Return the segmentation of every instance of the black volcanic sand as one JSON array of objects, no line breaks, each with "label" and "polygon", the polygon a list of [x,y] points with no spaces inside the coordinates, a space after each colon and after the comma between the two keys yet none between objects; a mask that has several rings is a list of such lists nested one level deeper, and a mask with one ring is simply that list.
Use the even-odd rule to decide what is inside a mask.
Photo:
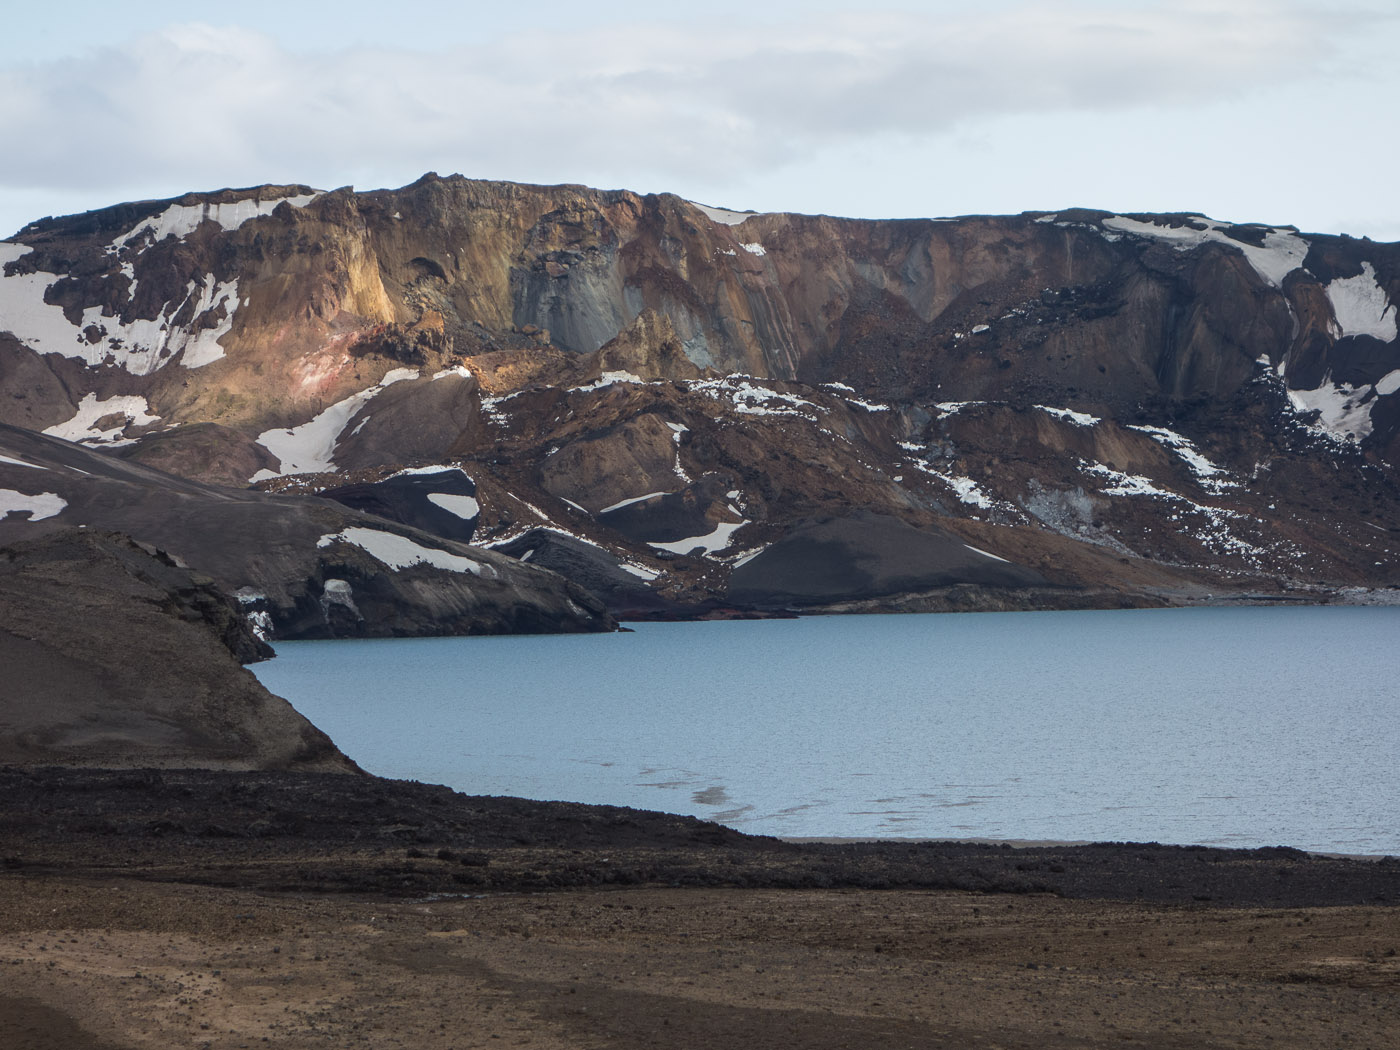
[{"label": "black volcanic sand", "polygon": [[956,890],[987,894],[1052,894],[1067,898],[1239,906],[1304,907],[1400,904],[1400,859],[1329,858],[1286,848],[1239,850],[1123,843],[1021,847],[969,843],[892,841],[802,844],[744,834],[693,818],[614,807],[461,795],[444,787],[342,774],[0,767],[0,857],[7,872],[20,875],[108,876],[248,888],[409,896],[613,886],[913,889]]}]

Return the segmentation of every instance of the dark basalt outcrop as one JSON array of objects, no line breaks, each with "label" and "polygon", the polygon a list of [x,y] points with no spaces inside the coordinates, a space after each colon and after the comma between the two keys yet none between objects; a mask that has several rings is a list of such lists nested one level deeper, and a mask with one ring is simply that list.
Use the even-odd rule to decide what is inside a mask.
[{"label": "dark basalt outcrop", "polygon": [[996,588],[1043,587],[1047,581],[1039,574],[977,549],[938,529],[916,529],[894,518],[859,511],[851,516],[800,524],[780,540],[734,569],[730,576],[729,599],[736,604],[760,607],[818,605],[922,591],[962,584]]},{"label": "dark basalt outcrop", "polygon": [[357,510],[464,543],[471,543],[479,513],[475,483],[458,468],[445,468],[425,473],[396,474],[376,483],[366,483],[323,490],[320,495]]},{"label": "dark basalt outcrop", "polygon": [[288,769],[359,772],[331,741],[238,664],[271,656],[232,599],[156,550],[140,547],[124,536],[92,530],[69,529],[0,549],[0,760],[0,764],[231,769]]},{"label": "dark basalt outcrop", "polygon": [[[465,522],[373,494],[404,467],[462,468],[479,506],[471,540],[524,556],[523,535],[544,528],[599,547],[636,570],[660,609],[885,602],[893,608],[926,584],[980,591],[982,607],[1035,603],[1170,604],[1223,596],[1386,601],[1400,579],[1400,338],[1400,246],[1187,215],[1122,215],[1090,210],[939,220],[860,221],[822,216],[722,213],[670,196],[428,176],[398,190],[316,192],[296,186],[231,190],[35,223],[0,248],[0,420],[90,444],[189,478],[304,495],[332,490],[445,539],[461,540]],[[886,583],[754,585],[811,522],[863,512],[956,537],[1011,566],[990,577],[977,562],[885,575]],[[646,607],[575,558],[562,558],[630,615]],[[310,605],[278,626],[302,631],[321,614]],[[358,622],[347,605],[331,602],[338,631]],[[880,559],[848,540],[843,560]]]}]

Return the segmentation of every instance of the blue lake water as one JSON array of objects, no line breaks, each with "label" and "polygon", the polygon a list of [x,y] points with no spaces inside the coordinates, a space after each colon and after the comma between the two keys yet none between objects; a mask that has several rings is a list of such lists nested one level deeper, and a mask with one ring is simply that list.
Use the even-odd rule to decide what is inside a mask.
[{"label": "blue lake water", "polygon": [[279,643],[277,659],[253,668],[269,689],[288,699],[371,773],[450,785],[464,792],[623,805],[698,815],[756,834],[819,836],[1156,841],[1234,846],[1285,845],[1324,851],[1400,855],[1400,689],[1393,660],[1400,640],[1400,609],[1328,607],[834,617],[789,620],[634,625],[634,634]]}]

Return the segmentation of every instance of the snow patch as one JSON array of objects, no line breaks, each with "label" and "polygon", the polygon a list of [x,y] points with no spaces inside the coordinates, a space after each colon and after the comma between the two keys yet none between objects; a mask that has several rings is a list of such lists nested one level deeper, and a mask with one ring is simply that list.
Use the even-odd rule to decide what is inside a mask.
[{"label": "snow patch", "polygon": [[748,219],[758,216],[760,213],[750,211],[746,212],[740,212],[726,209],[710,207],[696,202],[689,202],[713,221],[720,224],[734,226],[741,224]]},{"label": "snow patch", "polygon": [[965,408],[988,404],[984,401],[962,401],[960,402],[950,402],[938,403],[934,406],[938,411],[937,420],[941,421],[958,413]]},{"label": "snow patch", "polygon": [[1009,560],[993,554],[969,544],[963,543],[966,548],[982,556],[1004,563],[1010,564]]},{"label": "snow patch", "polygon": [[507,413],[500,409],[500,405],[521,395],[525,391],[517,391],[511,394],[498,397],[482,397],[480,401],[482,411],[492,423],[503,427],[509,425],[509,417]]},{"label": "snow patch", "polygon": [[1203,216],[1190,216],[1193,221],[1206,229],[1194,229],[1189,226],[1172,227],[1115,216],[1103,219],[1103,225],[1123,233],[1170,242],[1177,250],[1187,251],[1206,243],[1220,243],[1239,249],[1259,275],[1271,285],[1280,288],[1286,275],[1301,267],[1309,249],[1308,243],[1291,229],[1271,228],[1265,233],[1262,247],[1250,245],[1228,236],[1229,224],[1220,223]]},{"label": "snow patch", "polygon": [[730,563],[731,569],[736,569],[752,560],[769,548],[772,544],[763,544],[742,552],[735,557]]},{"label": "snow patch", "polygon": [[28,512],[30,521],[35,522],[56,516],[67,506],[67,502],[55,493],[43,492],[36,495],[30,495],[14,490],[0,488],[0,520],[4,520],[11,514],[21,515]]},{"label": "snow patch", "polygon": [[[145,397],[134,395],[118,395],[99,401],[95,393],[88,393],[82,399],[74,416],[65,422],[45,428],[44,434],[79,443],[118,443],[122,434],[128,427],[143,426],[157,422],[161,417],[151,414]],[[108,416],[123,416],[124,422],[105,430],[99,430],[95,424]]]},{"label": "snow patch", "polygon": [[418,476],[444,474],[454,472],[459,473],[471,480],[470,476],[460,466],[452,465],[430,465],[420,467],[404,468],[390,475],[390,479],[402,476]]},{"label": "snow patch", "polygon": [[1395,370],[1382,377],[1375,385],[1376,393],[1381,396],[1388,396],[1400,389],[1400,370]]},{"label": "snow patch", "polygon": [[226,204],[172,205],[158,215],[147,219],[108,245],[108,252],[121,249],[135,239],[149,233],[153,242],[159,242],[170,236],[183,238],[205,221],[213,221],[225,231],[236,229],[244,223],[260,216],[270,215],[277,206],[285,201],[295,207],[304,207],[318,197],[318,193],[262,201],[249,199]]},{"label": "snow patch", "polygon": [[1104,495],[1127,496],[1134,496],[1138,495],[1157,496],[1173,499],[1183,499],[1177,493],[1158,488],[1151,480],[1143,476],[1131,475],[1113,469],[1103,464],[1093,463],[1082,467],[1086,472],[1109,480],[1113,483],[1102,491]]},{"label": "snow patch", "polygon": [[685,556],[698,547],[703,548],[702,555],[709,556],[730,546],[732,536],[740,528],[750,523],[747,519],[736,523],[719,523],[711,533],[701,536],[669,542],[650,542],[648,546]]},{"label": "snow patch", "polygon": [[333,460],[336,447],[345,428],[353,416],[382,390],[395,382],[415,380],[420,376],[416,369],[393,369],[375,386],[359,392],[332,405],[307,422],[294,428],[268,430],[259,435],[257,442],[279,458],[279,469],[275,471],[264,469],[257,472],[249,481],[253,482],[292,474],[332,472],[336,469]]},{"label": "snow patch", "polygon": [[1325,381],[1315,390],[1288,390],[1287,395],[1295,411],[1302,413],[1321,412],[1313,428],[1332,438],[1342,441],[1360,441],[1372,432],[1371,402],[1361,403],[1371,388],[1354,388],[1348,384],[1335,384]]},{"label": "snow patch", "polygon": [[689,432],[689,428],[684,424],[668,422],[667,426],[673,433],[673,442],[675,447],[673,471],[683,482],[690,483],[692,479],[685,470],[681,462],[680,455],[681,435]]},{"label": "snow patch", "polygon": [[849,404],[862,408],[869,412],[885,412],[891,410],[889,404],[873,403],[854,397],[844,397],[843,399]]},{"label": "snow patch", "polygon": [[728,401],[739,414],[761,416],[794,416],[817,422],[816,414],[800,411],[804,407],[817,411],[818,405],[794,395],[764,388],[756,385],[748,375],[732,374],[720,379],[693,381],[687,385],[690,391],[704,394],[718,401]]},{"label": "snow patch", "polygon": [[994,509],[996,501],[987,495],[974,480],[968,477],[946,474],[933,468],[923,461],[910,458],[909,463],[917,469],[941,481],[952,489],[959,500],[965,504],[986,510]]},{"label": "snow patch", "polygon": [[640,377],[630,372],[618,370],[605,372],[595,381],[586,385],[572,388],[567,392],[586,392],[599,389],[619,383],[641,384],[645,383]]},{"label": "snow patch", "polygon": [[36,464],[29,463],[25,461],[0,454],[0,464],[7,464],[36,469],[49,469]]},{"label": "snow patch", "polygon": [[447,377],[456,376],[463,378],[470,378],[472,375],[471,371],[464,366],[459,365],[450,368],[444,369],[434,374],[431,378],[433,382]]},{"label": "snow patch", "polygon": [[274,631],[274,624],[270,613],[265,610],[253,610],[246,613],[245,617],[255,637],[264,642],[271,640]]},{"label": "snow patch", "polygon": [[[85,307],[78,324],[71,323],[60,306],[45,302],[45,293],[61,276],[44,272],[3,276],[3,264],[17,260],[32,250],[24,245],[0,241],[0,330],[8,331],[38,353],[54,353],[81,360],[90,368],[109,361],[135,375],[149,375],[183,352],[180,363],[189,368],[201,367],[225,356],[219,340],[230,331],[239,302],[237,281],[218,282],[212,274],[190,281],[183,298],[166,304],[159,317],[125,322],[114,316],[104,316],[102,306]],[[193,319],[188,326],[176,326],[172,320],[193,300]],[[204,317],[222,307],[225,317],[212,327],[201,327]]]},{"label": "snow patch", "polygon": [[1370,335],[1384,342],[1392,342],[1400,335],[1396,307],[1388,301],[1386,293],[1377,280],[1374,268],[1369,261],[1362,264],[1362,273],[1353,277],[1333,280],[1325,288],[1332,305],[1338,328],[1337,336]]},{"label": "snow patch", "polygon": [[[1146,496],[1164,498],[1180,509],[1169,517],[1173,528],[1215,552],[1243,558],[1257,568],[1264,568],[1263,559],[1271,552],[1230,533],[1229,522],[1248,518],[1244,514],[1223,508],[1199,504],[1176,493],[1158,488],[1147,478],[1123,473],[1101,464],[1080,463],[1085,472],[1109,479],[1114,483],[1101,491],[1107,496]],[[1182,518],[1182,514],[1197,515],[1204,520],[1198,531],[1192,531],[1190,523]]]},{"label": "snow patch", "polygon": [[391,533],[363,527],[350,527],[338,533],[323,535],[318,541],[317,548],[324,548],[336,542],[343,542],[359,547],[391,569],[400,570],[416,565],[425,564],[442,570],[479,576],[483,575],[483,565],[475,560],[437,549],[423,546],[407,538]]},{"label": "snow patch", "polygon": [[748,243],[743,243],[740,245],[745,251],[757,256],[763,256],[767,254],[766,250],[762,244],[757,242],[752,242]]},{"label": "snow patch", "polygon": [[1050,407],[1043,405],[1035,405],[1034,407],[1055,417],[1082,427],[1092,427],[1102,422],[1101,418],[1067,409]]},{"label": "snow patch", "polygon": [[640,496],[623,500],[607,507],[601,509],[598,514],[605,514],[639,503],[658,497],[668,495],[669,493],[657,491]]},{"label": "snow patch", "polygon": [[1239,482],[1228,480],[1229,472],[1213,463],[1200,454],[1192,442],[1182,435],[1166,428],[1141,425],[1129,425],[1128,429],[1146,434],[1159,443],[1173,451],[1187,466],[1204,488],[1217,494],[1226,490],[1241,487]]},{"label": "snow patch", "polygon": [[429,493],[426,498],[435,505],[465,520],[470,520],[479,516],[480,510],[480,504],[476,499],[470,496],[442,493]]}]

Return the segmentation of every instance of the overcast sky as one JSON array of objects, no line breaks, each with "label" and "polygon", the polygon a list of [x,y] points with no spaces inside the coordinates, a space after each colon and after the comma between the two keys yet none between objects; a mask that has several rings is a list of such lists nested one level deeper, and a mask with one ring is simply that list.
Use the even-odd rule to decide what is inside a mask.
[{"label": "overcast sky", "polygon": [[49,4],[7,4],[0,46],[0,237],[36,218],[193,190],[284,181],[367,189],[406,184],[428,170],[485,178],[663,191],[730,208],[882,217],[1002,213],[1084,206],[1121,211],[1197,211],[1218,217],[1400,241],[1400,202],[1393,187],[1400,160],[1392,108],[1400,93],[1400,4],[1393,0],[873,0],[874,12],[846,3],[711,0],[703,5],[607,0],[480,4],[421,0],[403,5],[242,0],[235,5],[57,0]]}]

